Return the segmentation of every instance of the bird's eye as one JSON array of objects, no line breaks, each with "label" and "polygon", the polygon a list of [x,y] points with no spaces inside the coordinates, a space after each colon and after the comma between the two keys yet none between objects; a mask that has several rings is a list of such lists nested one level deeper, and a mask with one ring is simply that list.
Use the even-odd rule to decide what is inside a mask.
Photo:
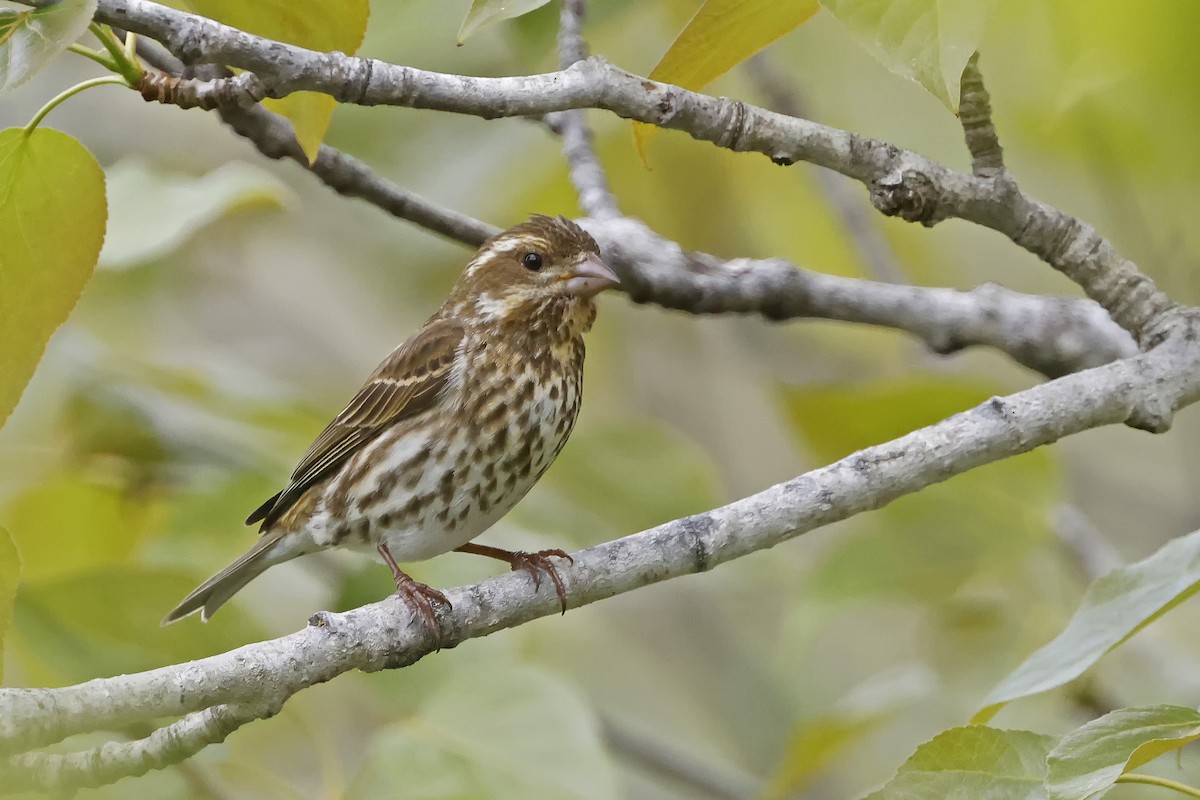
[{"label": "bird's eye", "polygon": [[528,252],[522,258],[522,264],[528,269],[532,271],[539,271],[543,266],[543,258],[540,254],[533,252]]}]

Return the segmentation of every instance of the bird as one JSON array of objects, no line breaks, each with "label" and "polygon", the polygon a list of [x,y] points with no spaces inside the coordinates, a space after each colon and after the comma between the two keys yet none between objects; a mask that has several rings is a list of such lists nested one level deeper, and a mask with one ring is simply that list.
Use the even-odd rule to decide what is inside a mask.
[{"label": "bird", "polygon": [[595,323],[595,295],[620,283],[616,274],[602,261],[597,243],[583,228],[565,217],[535,216],[487,239],[466,266],[441,307],[414,334],[388,355],[303,455],[285,487],[250,514],[245,524],[260,524],[259,539],[245,554],[200,585],[162,620],[165,626],[198,611],[206,622],[219,607],[270,566],[332,547],[374,550],[391,570],[398,596],[404,600],[413,619],[421,618],[440,644],[435,605],[451,606],[443,592],[410,578],[398,565],[455,551],[491,557],[528,572],[538,590],[544,573],[551,579],[564,614],[568,605],[564,583],[551,558],[572,559],[561,548],[535,552],[511,551],[471,542],[507,514],[541,477],[565,445],[579,415],[585,352],[583,336]]}]

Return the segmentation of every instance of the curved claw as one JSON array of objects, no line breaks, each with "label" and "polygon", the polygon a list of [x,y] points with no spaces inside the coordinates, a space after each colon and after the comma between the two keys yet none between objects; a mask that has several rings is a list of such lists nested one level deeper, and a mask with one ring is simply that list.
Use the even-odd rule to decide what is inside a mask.
[{"label": "curved claw", "polygon": [[524,569],[530,574],[536,589],[540,588],[541,577],[543,572],[549,576],[554,585],[563,615],[567,609],[567,599],[565,586],[555,565],[549,560],[551,556],[562,558],[573,564],[572,557],[561,549],[549,549],[531,553],[520,551],[514,551],[511,556],[510,563],[513,570]]}]

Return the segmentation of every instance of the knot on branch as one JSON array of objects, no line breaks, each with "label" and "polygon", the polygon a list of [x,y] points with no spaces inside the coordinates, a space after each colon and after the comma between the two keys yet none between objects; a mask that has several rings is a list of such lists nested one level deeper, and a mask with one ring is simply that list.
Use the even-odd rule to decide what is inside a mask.
[{"label": "knot on branch", "polygon": [[941,191],[937,184],[927,175],[920,171],[898,166],[875,181],[870,186],[871,202],[880,212],[888,216],[897,216],[909,222],[917,222],[930,227],[940,220],[938,213],[940,205]]},{"label": "knot on branch", "polygon": [[146,71],[134,87],[146,101],[175,105],[185,109],[198,107],[205,110],[221,108],[250,108],[267,96],[267,90],[262,81],[253,73],[243,73],[233,77],[208,80],[181,77]]},{"label": "knot on branch", "polygon": [[1147,324],[1141,335],[1143,348],[1154,352],[1135,361],[1140,388],[1126,422],[1127,426],[1155,433],[1163,433],[1170,429],[1176,410],[1200,400],[1200,310],[1172,304],[1155,315]]},{"label": "knot on branch", "polygon": [[330,82],[339,88],[333,95],[338,101],[360,105],[373,105],[370,96],[376,63],[374,59],[354,57],[340,51],[332,51],[325,55],[323,67],[328,71]]},{"label": "knot on branch", "polygon": [[717,146],[735,151],[742,151],[746,149],[744,145],[752,121],[746,104],[740,101],[722,97],[719,115],[719,122],[722,132],[714,141]]}]

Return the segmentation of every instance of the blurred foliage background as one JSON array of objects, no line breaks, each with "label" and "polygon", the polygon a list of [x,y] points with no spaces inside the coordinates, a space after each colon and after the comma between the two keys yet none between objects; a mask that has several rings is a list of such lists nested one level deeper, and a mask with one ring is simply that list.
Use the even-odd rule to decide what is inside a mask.
[{"label": "blurred foliage background", "polygon": [[[299,694],[276,719],[253,724],[183,765],[136,780],[138,791],[155,798],[687,798],[715,796],[671,773],[707,776],[751,797],[857,797],[888,778],[921,740],[969,718],[991,686],[1064,625],[1087,582],[1056,534],[1063,524],[1092,526],[1128,560],[1197,526],[1200,425],[1188,411],[1166,437],[1112,427],[957,478],[886,508],[702,575],[667,583],[444,651],[400,672],[347,676]],[[392,591],[386,568],[349,554],[323,554],[269,570],[206,626],[195,619],[161,630],[157,620],[196,583],[242,552],[254,537],[240,520],[279,486],[309,442],[373,366],[434,309],[470,254],[462,247],[328,191],[294,165],[268,162],[209,115],[142,103],[134,94],[104,88],[64,104],[47,122],[82,139],[109,173],[110,222],[101,265],[0,436],[0,522],[15,538],[25,566],[3,664],[7,686],[53,686],[200,657],[300,627],[313,611],[375,601]],[[816,321],[771,325],[756,318],[694,318],[609,296],[589,342],[587,401],[574,439],[538,488],[482,540],[514,548],[583,547],[731,500],[1038,379],[993,351],[935,357],[900,333]],[[1193,193],[1199,180],[1196,3],[1001,0],[986,32],[981,59],[1010,166],[1027,191],[1093,223],[1180,301],[1198,301]],[[784,168],[662,131],[641,166],[626,122],[592,111],[602,156],[623,209],[686,246],[729,256],[782,256],[818,271],[873,278],[812,167]],[[533,212],[579,214],[554,137],[538,125],[391,108],[338,107],[328,139],[412,191],[502,226]],[[961,168],[968,161],[956,121],[931,94],[883,69],[824,11],[764,54],[817,121],[891,141]],[[556,4],[454,43],[466,2],[376,2],[361,54],[439,71],[499,76],[555,68]],[[995,724],[1058,734],[1094,716],[1097,705],[1196,701],[1196,608],[1185,607],[1144,635],[1155,647],[1116,652],[1074,686],[1006,708]],[[872,215],[907,282],[968,288],[990,280],[1026,292],[1075,294],[1069,282],[996,234],[955,221],[930,230]],[[594,52],[646,75],[699,4],[693,0],[595,2],[587,30]],[[49,95],[96,72],[86,60],[66,56],[0,104],[0,126],[23,125]],[[449,555],[413,567],[416,578],[441,586],[475,581],[496,571],[486,560]],[[755,73],[738,68],[710,91],[769,104]],[[1200,777],[1194,759],[1161,768],[1194,784]],[[129,780],[79,797],[124,798],[135,784]],[[1113,796],[1151,796],[1134,786]]]}]

